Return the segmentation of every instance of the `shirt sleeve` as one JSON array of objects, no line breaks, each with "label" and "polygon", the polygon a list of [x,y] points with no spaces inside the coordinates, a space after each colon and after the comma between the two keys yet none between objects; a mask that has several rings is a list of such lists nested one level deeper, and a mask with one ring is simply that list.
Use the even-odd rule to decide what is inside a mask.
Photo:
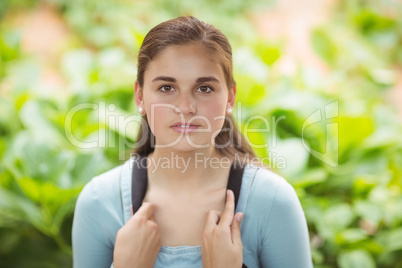
[{"label": "shirt sleeve", "polygon": [[283,179],[277,187],[270,212],[264,220],[260,249],[260,263],[262,268],[313,268],[312,263],[307,224],[302,208],[296,193],[291,185]]},{"label": "shirt sleeve", "polygon": [[91,182],[86,185],[80,194],[76,204],[73,223],[72,236],[73,258],[73,268],[80,268],[100,267],[110,268],[113,261],[113,243],[105,234],[104,225],[101,221],[106,221],[108,217],[108,213],[105,208],[101,203],[99,199],[99,195],[94,184]]}]

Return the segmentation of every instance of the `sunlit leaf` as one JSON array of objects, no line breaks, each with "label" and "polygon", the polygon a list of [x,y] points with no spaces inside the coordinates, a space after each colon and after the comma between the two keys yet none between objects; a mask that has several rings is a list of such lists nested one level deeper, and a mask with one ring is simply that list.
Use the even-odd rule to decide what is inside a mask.
[{"label": "sunlit leaf", "polygon": [[356,250],[354,251],[346,252],[339,255],[338,259],[338,263],[340,267],[341,268],[352,268],[361,267],[374,268],[376,267],[375,262],[372,257],[367,251],[361,250]]}]

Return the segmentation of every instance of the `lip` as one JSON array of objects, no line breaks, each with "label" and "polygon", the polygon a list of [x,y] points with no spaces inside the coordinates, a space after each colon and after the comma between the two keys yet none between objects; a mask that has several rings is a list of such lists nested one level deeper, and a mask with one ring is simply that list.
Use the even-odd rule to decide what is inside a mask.
[{"label": "lip", "polygon": [[200,127],[200,125],[196,124],[189,123],[177,122],[170,127],[177,132],[182,133],[189,133],[194,131]]}]

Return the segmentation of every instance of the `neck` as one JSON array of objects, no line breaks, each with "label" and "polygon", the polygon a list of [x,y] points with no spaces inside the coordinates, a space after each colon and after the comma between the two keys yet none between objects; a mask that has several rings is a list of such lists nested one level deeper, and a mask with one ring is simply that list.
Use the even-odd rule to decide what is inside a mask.
[{"label": "neck", "polygon": [[173,188],[180,189],[178,188],[192,189],[196,191],[203,188],[219,184],[222,181],[217,178],[228,179],[221,174],[228,174],[232,161],[230,158],[223,156],[213,147],[212,149],[197,150],[189,152],[175,151],[155,148],[155,151],[148,156],[148,175],[151,182],[165,189]]}]

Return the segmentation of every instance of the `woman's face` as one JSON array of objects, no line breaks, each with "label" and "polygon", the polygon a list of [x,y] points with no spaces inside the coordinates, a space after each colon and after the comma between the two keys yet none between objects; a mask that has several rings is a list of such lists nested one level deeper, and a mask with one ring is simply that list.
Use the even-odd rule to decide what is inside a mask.
[{"label": "woman's face", "polygon": [[166,48],[150,62],[145,72],[142,92],[136,83],[136,102],[138,107],[142,107],[147,115],[149,126],[156,139],[156,148],[168,148],[180,151],[189,151],[204,148],[213,148],[215,138],[222,128],[227,108],[233,108],[235,95],[235,86],[228,91],[222,68],[216,58],[201,44],[187,44],[185,45],[173,45]]}]

